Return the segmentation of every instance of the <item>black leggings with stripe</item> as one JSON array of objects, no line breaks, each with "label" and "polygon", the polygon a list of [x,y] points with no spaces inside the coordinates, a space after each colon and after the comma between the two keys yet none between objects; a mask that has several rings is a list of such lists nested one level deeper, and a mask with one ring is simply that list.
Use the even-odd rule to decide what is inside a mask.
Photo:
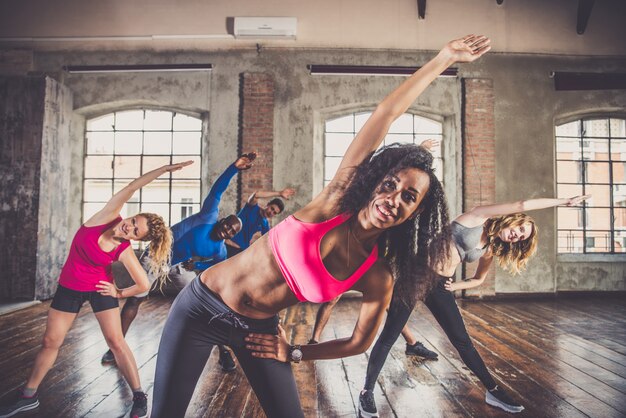
[{"label": "black leggings with stripe", "polygon": [[245,347],[244,337],[251,332],[277,334],[278,316],[261,320],[244,317],[233,312],[196,277],[192,282],[181,291],[171,308],[160,343],[157,361],[151,418],[171,418],[184,417],[198,380],[204,368],[214,345],[227,345],[231,347],[248,379],[268,418],[280,417],[295,418],[303,416],[291,364],[269,359],[254,358]]}]

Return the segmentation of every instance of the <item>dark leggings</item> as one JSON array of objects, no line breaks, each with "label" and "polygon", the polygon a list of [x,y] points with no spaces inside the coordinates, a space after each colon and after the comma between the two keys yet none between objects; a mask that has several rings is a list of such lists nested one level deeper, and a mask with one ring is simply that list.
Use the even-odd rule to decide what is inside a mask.
[{"label": "dark leggings", "polygon": [[251,332],[277,334],[278,316],[261,320],[244,317],[233,312],[197,278],[181,291],[172,306],[161,339],[157,360],[153,399],[152,418],[169,418],[184,417],[198,380],[203,370],[214,345],[229,345],[233,350],[268,418],[281,417],[303,417],[298,394],[290,363],[267,359],[254,358],[245,347],[244,337]]},{"label": "dark leggings", "polygon": [[[447,278],[441,277],[437,286],[424,301],[426,305],[440,325],[466,365],[480,380],[487,389],[491,389],[497,386],[495,382],[475,348],[468,334],[454,297],[453,293],[445,289],[444,285]],[[368,363],[365,386],[366,390],[373,390],[378,377],[390,350],[400,334],[402,329],[407,322],[413,309],[394,299],[390,306],[384,327],[372,350]]]}]

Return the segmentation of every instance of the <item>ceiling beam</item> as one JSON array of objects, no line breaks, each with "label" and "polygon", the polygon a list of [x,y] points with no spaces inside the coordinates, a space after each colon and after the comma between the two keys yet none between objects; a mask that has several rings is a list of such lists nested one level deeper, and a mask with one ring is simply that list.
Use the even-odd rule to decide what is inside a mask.
[{"label": "ceiling beam", "polygon": [[421,19],[425,19],[426,7],[426,0],[417,0],[418,10],[418,18]]},{"label": "ceiling beam", "polygon": [[595,0],[579,0],[578,5],[577,21],[577,25],[576,29],[578,34],[581,35],[585,32],[590,15],[595,2]]},{"label": "ceiling beam", "polygon": [[[421,67],[387,66],[374,66],[352,65],[318,65],[312,64],[307,66],[307,67],[312,75],[361,75],[366,76],[370,75],[387,76],[410,76]],[[456,77],[458,72],[458,68],[450,67],[445,70],[440,76],[443,77]]]},{"label": "ceiling beam", "polygon": [[553,72],[551,75],[554,79],[555,90],[560,91],[593,90],[622,90],[626,89],[626,73],[591,73],[569,72]]}]

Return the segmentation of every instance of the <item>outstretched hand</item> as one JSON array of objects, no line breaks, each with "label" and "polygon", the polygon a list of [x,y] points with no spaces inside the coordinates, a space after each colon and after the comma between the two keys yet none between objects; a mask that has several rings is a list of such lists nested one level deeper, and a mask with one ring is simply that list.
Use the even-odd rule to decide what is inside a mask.
[{"label": "outstretched hand", "polygon": [[251,356],[259,358],[268,358],[277,360],[283,362],[288,362],[288,358],[290,346],[289,342],[287,340],[285,331],[280,324],[278,327],[278,335],[252,333],[245,337],[246,344],[246,348],[251,351]]},{"label": "outstretched hand", "polygon": [[291,188],[286,188],[281,191],[280,192],[280,196],[285,199],[289,200],[295,193],[296,192],[295,189]]},{"label": "outstretched hand", "polygon": [[454,62],[473,62],[491,49],[490,43],[490,39],[482,35],[467,35],[465,37],[451,41],[444,47],[440,53],[445,55]]},{"label": "outstretched hand", "polygon": [[440,145],[440,141],[435,139],[427,139],[422,142],[419,145],[425,148],[430,152],[432,152],[433,148],[437,147]]},{"label": "outstretched hand", "polygon": [[250,152],[240,156],[234,163],[235,167],[239,170],[246,170],[252,167],[252,162],[256,159],[257,155],[256,152]]},{"label": "outstretched hand", "polygon": [[166,165],[162,168],[167,172],[172,172],[180,170],[185,167],[189,165],[193,164],[194,160],[190,160],[186,161],[170,165]]},{"label": "outstretched hand", "polygon": [[593,195],[590,194],[586,194],[588,195],[581,195],[570,198],[569,198],[565,204],[567,206],[575,206],[588,199]]}]

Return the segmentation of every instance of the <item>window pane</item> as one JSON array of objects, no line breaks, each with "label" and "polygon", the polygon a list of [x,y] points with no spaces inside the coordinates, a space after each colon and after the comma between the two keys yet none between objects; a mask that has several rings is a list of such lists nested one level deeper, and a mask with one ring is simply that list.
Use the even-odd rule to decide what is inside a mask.
[{"label": "window pane", "polygon": [[413,134],[413,114],[403,114],[391,124],[388,133],[408,133]]},{"label": "window pane", "polygon": [[86,130],[89,131],[113,131],[114,119],[114,113],[92,119],[87,121]]},{"label": "window pane", "polygon": [[556,127],[556,136],[565,136],[578,137],[580,134],[580,119],[572,122],[560,125]]},{"label": "window pane", "polygon": [[84,172],[85,178],[106,178],[111,179],[113,176],[112,166],[113,158],[112,156],[92,156],[88,155],[85,159],[85,163]]},{"label": "window pane", "polygon": [[557,248],[559,253],[582,253],[584,245],[583,236],[583,232],[576,230],[559,230],[557,234]]},{"label": "window pane", "polygon": [[591,229],[610,229],[611,225],[610,208],[585,208],[584,210],[586,214],[586,228]]},{"label": "window pane", "polygon": [[610,126],[611,136],[612,138],[619,137],[623,138],[626,137],[626,120],[622,119],[610,119]]},{"label": "window pane", "polygon": [[157,203],[165,203],[169,202],[170,198],[169,180],[164,180],[158,179],[148,184],[142,188],[142,202]]},{"label": "window pane", "polygon": [[170,131],[172,128],[172,113],[165,111],[152,111],[146,110],[145,113],[144,125],[143,129],[147,131],[161,130],[161,131],[165,130]]},{"label": "window pane", "polygon": [[[163,166],[170,164],[170,156],[144,156],[142,166],[142,175],[148,172]],[[169,178],[169,173],[164,173],[158,178],[165,179]]]},{"label": "window pane", "polygon": [[558,229],[575,229],[583,227],[582,218],[583,209],[579,208],[560,207],[557,208],[558,224]]},{"label": "window pane", "polygon": [[117,131],[124,130],[133,130],[138,131],[142,130],[143,126],[143,120],[144,110],[130,110],[132,111],[116,112],[115,115],[115,127]]},{"label": "window pane", "polygon": [[556,145],[557,159],[568,160],[577,160],[581,159],[581,145],[580,139],[574,138],[556,137]]},{"label": "window pane", "polygon": [[141,203],[141,212],[148,213],[155,213],[161,216],[166,224],[169,224],[169,204],[145,203]]},{"label": "window pane", "polygon": [[144,136],[144,146],[143,150],[144,154],[158,154],[162,155],[165,154],[169,155],[172,151],[172,136],[171,132],[146,132]]},{"label": "window pane", "polygon": [[[112,180],[85,180],[83,193],[85,202],[107,202],[112,196]],[[99,205],[101,209],[104,205]]]},{"label": "window pane", "polygon": [[173,203],[171,206],[172,217],[171,220],[171,226],[190,216],[198,213],[200,209],[200,205],[196,203],[194,204],[189,203],[181,204],[177,204]]},{"label": "window pane", "polygon": [[141,157],[137,156],[115,156],[114,161],[114,173],[116,178],[134,179],[140,176],[140,171]]},{"label": "window pane", "polygon": [[353,115],[346,116],[326,121],[326,132],[333,132],[350,133],[354,133],[354,119]]},{"label": "window pane", "polygon": [[348,147],[352,141],[354,137],[354,133],[326,133],[325,144],[325,156],[338,156],[342,157],[345,153]]},{"label": "window pane", "polygon": [[614,205],[617,207],[626,207],[626,185],[620,184],[622,185],[613,185],[613,193]]},{"label": "window pane", "polygon": [[173,154],[201,154],[201,132],[173,132]]},{"label": "window pane", "polygon": [[613,168],[613,183],[616,184],[625,184],[626,182],[626,162],[618,162],[612,164]]},{"label": "window pane", "polygon": [[595,120],[583,120],[583,137],[609,137],[608,124],[608,119],[597,119]]},{"label": "window pane", "polygon": [[609,148],[608,150],[609,143],[608,139],[604,138],[586,138],[582,140],[583,152],[583,159],[598,160],[608,160],[609,156]]},{"label": "window pane", "polygon": [[200,188],[200,180],[172,180],[172,186],[171,201],[174,203],[178,202],[201,203]]},{"label": "window pane", "polygon": [[114,150],[114,132],[86,132],[87,150],[87,154],[113,154]]},{"label": "window pane", "polygon": [[[118,192],[129,184],[133,180],[126,179],[122,180],[113,180],[113,194]],[[129,201],[131,205],[131,210],[134,206],[135,213],[139,211],[139,207],[135,204],[133,207],[133,202],[140,202],[140,190],[136,190]]]},{"label": "window pane", "polygon": [[557,166],[557,182],[562,183],[582,183],[582,166],[580,162],[568,161],[562,161],[560,160],[556,162]]},{"label": "window pane", "polygon": [[328,157],[325,159],[324,176],[325,180],[332,180],[332,179],[337,171],[342,159],[341,157]]},{"label": "window pane", "polygon": [[620,231],[615,231],[614,236],[614,249],[616,253],[626,253],[626,231],[622,230]]},{"label": "window pane", "polygon": [[606,184],[610,183],[609,172],[609,163],[597,162],[585,162],[585,168],[586,182],[593,183],[602,183]]},{"label": "window pane", "polygon": [[137,154],[137,155],[142,153],[142,132],[116,132],[115,139],[115,154]]},{"label": "window pane", "polygon": [[568,198],[581,195],[583,194],[582,185],[575,185],[557,184],[557,198]]},{"label": "window pane", "polygon": [[591,194],[592,196],[588,201],[588,206],[610,206],[611,202],[610,197],[610,185],[586,185],[585,190],[585,194]]},{"label": "window pane", "polygon": [[591,230],[587,231],[585,240],[586,252],[611,252],[611,236],[610,231],[597,231]]},{"label": "window pane", "polygon": [[422,134],[437,134],[442,135],[442,123],[418,116],[414,116],[414,132]]},{"label": "window pane", "polygon": [[99,211],[104,207],[104,203],[93,203],[85,202],[83,206],[83,220],[82,218],[83,223],[87,221],[88,220]]},{"label": "window pane", "polygon": [[201,131],[202,127],[202,120],[197,118],[178,113],[176,113],[173,118],[173,129],[176,131]]},{"label": "window pane", "polygon": [[183,162],[189,160],[194,160],[193,164],[185,167],[180,170],[172,172],[172,178],[176,179],[185,178],[201,178],[201,160],[200,156],[173,156],[172,160],[174,164],[175,163]]},{"label": "window pane", "polygon": [[626,230],[626,207],[618,207],[614,209],[614,228],[618,230]]}]

